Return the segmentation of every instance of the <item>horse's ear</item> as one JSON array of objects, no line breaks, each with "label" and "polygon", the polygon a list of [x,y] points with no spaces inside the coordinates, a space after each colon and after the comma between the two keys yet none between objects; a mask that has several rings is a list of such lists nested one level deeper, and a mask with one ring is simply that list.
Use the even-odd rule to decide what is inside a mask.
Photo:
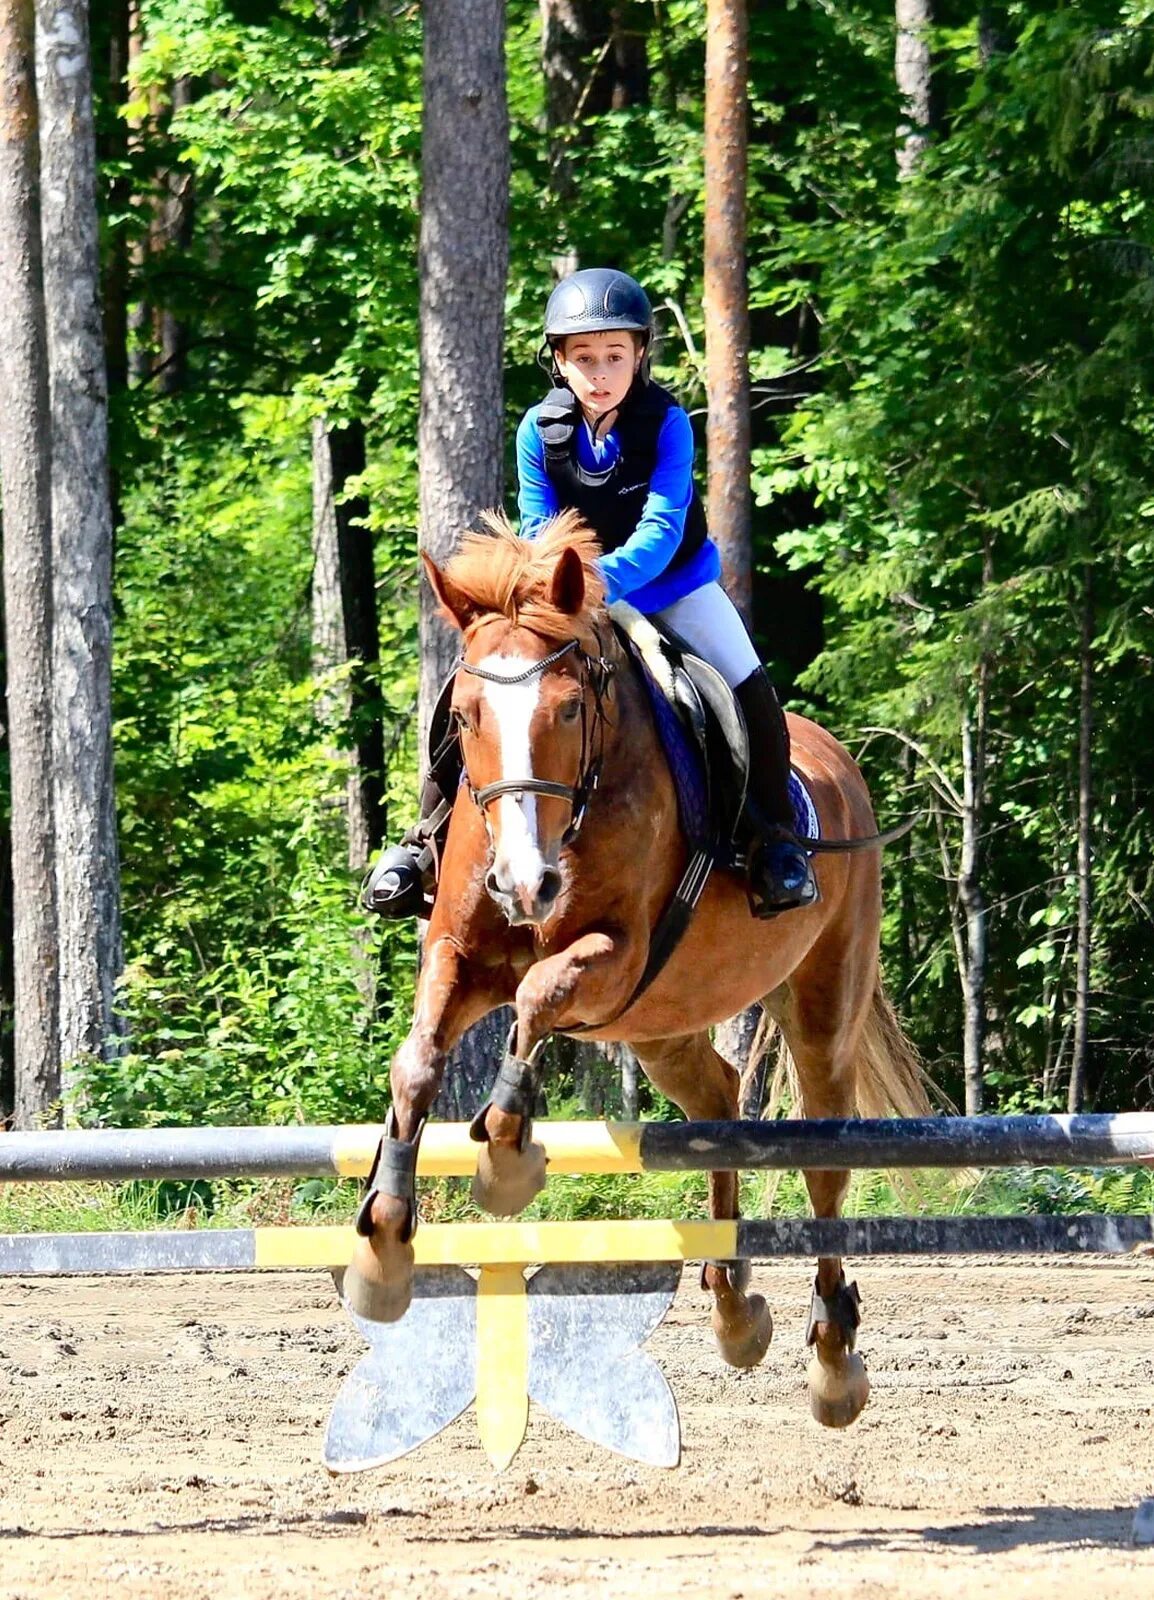
[{"label": "horse's ear", "polygon": [[557,562],[551,581],[550,599],[554,607],[565,615],[576,615],[581,612],[585,604],[586,584],[583,560],[576,549],[571,546],[565,548]]},{"label": "horse's ear", "polygon": [[421,551],[421,558],[427,579],[445,617],[463,632],[476,617],[476,607],[463,588],[457,584],[425,553]]}]

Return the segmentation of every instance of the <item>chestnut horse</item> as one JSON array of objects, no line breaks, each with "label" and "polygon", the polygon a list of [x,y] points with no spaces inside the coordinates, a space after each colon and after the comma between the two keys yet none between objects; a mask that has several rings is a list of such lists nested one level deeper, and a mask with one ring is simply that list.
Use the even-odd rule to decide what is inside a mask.
[{"label": "chestnut horse", "polygon": [[[416,1143],[440,1084],[447,1054],[470,1024],[504,1003],[516,1007],[515,1048],[474,1131],[480,1142],[474,1195],[485,1208],[503,1216],[520,1211],[544,1184],[545,1152],[531,1140],[532,1056],[550,1033],[571,1030],[630,1045],[652,1083],[692,1120],[734,1120],[738,1115],[738,1074],[713,1048],[708,1029],[760,999],[778,1025],[795,1067],[801,1116],[923,1114],[928,1108],[915,1056],[901,1034],[879,978],[880,866],[878,850],[817,857],[819,902],[763,922],[751,917],[744,883],[732,871],[714,871],[681,942],[655,980],[635,998],[655,927],[688,861],[674,787],[654,726],[646,690],[608,622],[594,536],[568,511],[529,543],[492,517],[489,534],[470,534],[443,571],[426,558],[426,572],[445,614],[461,630],[464,648],[451,695],[466,771],[456,799],[425,944],[412,1028],[392,1063],[393,1106],[358,1225],[359,1239],[344,1289],[355,1309],[376,1320],[396,1320],[409,1305],[412,1281]],[[836,1427],[854,1421],[868,1397],[868,1382],[855,1342],[858,1297],[833,1257],[819,1259],[809,1328],[811,1406],[819,1420]],[[847,751],[821,726],[790,716],[793,761],[811,791],[825,840],[872,835],[875,825],[865,781]],[[753,1366],[768,1349],[773,1324],[762,1296],[747,1294],[748,1264],[715,1261],[704,1268],[721,1355],[734,1366]],[[846,1172],[815,1171],[804,1174],[816,1217],[838,1217],[848,1183]],[[738,1175],[710,1174],[710,1213],[725,1220],[737,1217]]]}]

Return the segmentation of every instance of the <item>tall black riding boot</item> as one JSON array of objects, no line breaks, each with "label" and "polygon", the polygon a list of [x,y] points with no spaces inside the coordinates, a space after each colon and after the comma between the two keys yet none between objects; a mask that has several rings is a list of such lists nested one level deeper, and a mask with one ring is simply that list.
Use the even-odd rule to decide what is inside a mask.
[{"label": "tall black riding boot", "polygon": [[765,919],[785,910],[812,904],[819,896],[809,857],[794,837],[794,814],[789,794],[790,750],[787,724],[768,674],[761,666],[734,690],[747,725],[750,758],[746,811],[756,836],[749,852],[748,887],[753,916]]}]

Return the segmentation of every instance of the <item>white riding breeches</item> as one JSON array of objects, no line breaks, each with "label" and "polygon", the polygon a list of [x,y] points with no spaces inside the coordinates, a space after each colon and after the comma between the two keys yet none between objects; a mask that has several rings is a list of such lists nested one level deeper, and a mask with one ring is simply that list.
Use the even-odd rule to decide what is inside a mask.
[{"label": "white riding breeches", "polygon": [[720,672],[730,688],[736,688],[760,667],[760,662],[740,615],[719,583],[712,582],[702,586],[655,614],[656,618],[681,637],[694,653],[702,657]]}]

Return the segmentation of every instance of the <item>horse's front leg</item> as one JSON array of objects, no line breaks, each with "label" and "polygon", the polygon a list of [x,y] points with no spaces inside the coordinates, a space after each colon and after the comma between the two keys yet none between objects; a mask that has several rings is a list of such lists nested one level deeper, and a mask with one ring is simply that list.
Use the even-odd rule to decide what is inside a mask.
[{"label": "horse's front leg", "polygon": [[545,1148],[531,1139],[532,1116],[539,1080],[537,1054],[550,1033],[563,1026],[613,1017],[631,995],[643,965],[644,953],[628,934],[599,931],[585,934],[564,950],[533,964],[520,983],[515,1000],[517,1017],[512,1048],[502,1067],[490,1101],[474,1121],[472,1136],[481,1143],[472,1193],[477,1204],[496,1216],[519,1214],[546,1185]]},{"label": "horse's front leg", "polygon": [[411,1301],[414,1258],[412,1237],[416,1224],[416,1162],[419,1139],[424,1121],[441,1085],[447,1055],[468,1027],[508,997],[494,990],[492,973],[476,971],[453,940],[444,936],[427,947],[417,990],[413,1024],[391,1065],[392,1102],[370,1184],[357,1217],[358,1239],[344,1279],[344,1295],[353,1310],[373,1321],[392,1322],[403,1316]]}]

